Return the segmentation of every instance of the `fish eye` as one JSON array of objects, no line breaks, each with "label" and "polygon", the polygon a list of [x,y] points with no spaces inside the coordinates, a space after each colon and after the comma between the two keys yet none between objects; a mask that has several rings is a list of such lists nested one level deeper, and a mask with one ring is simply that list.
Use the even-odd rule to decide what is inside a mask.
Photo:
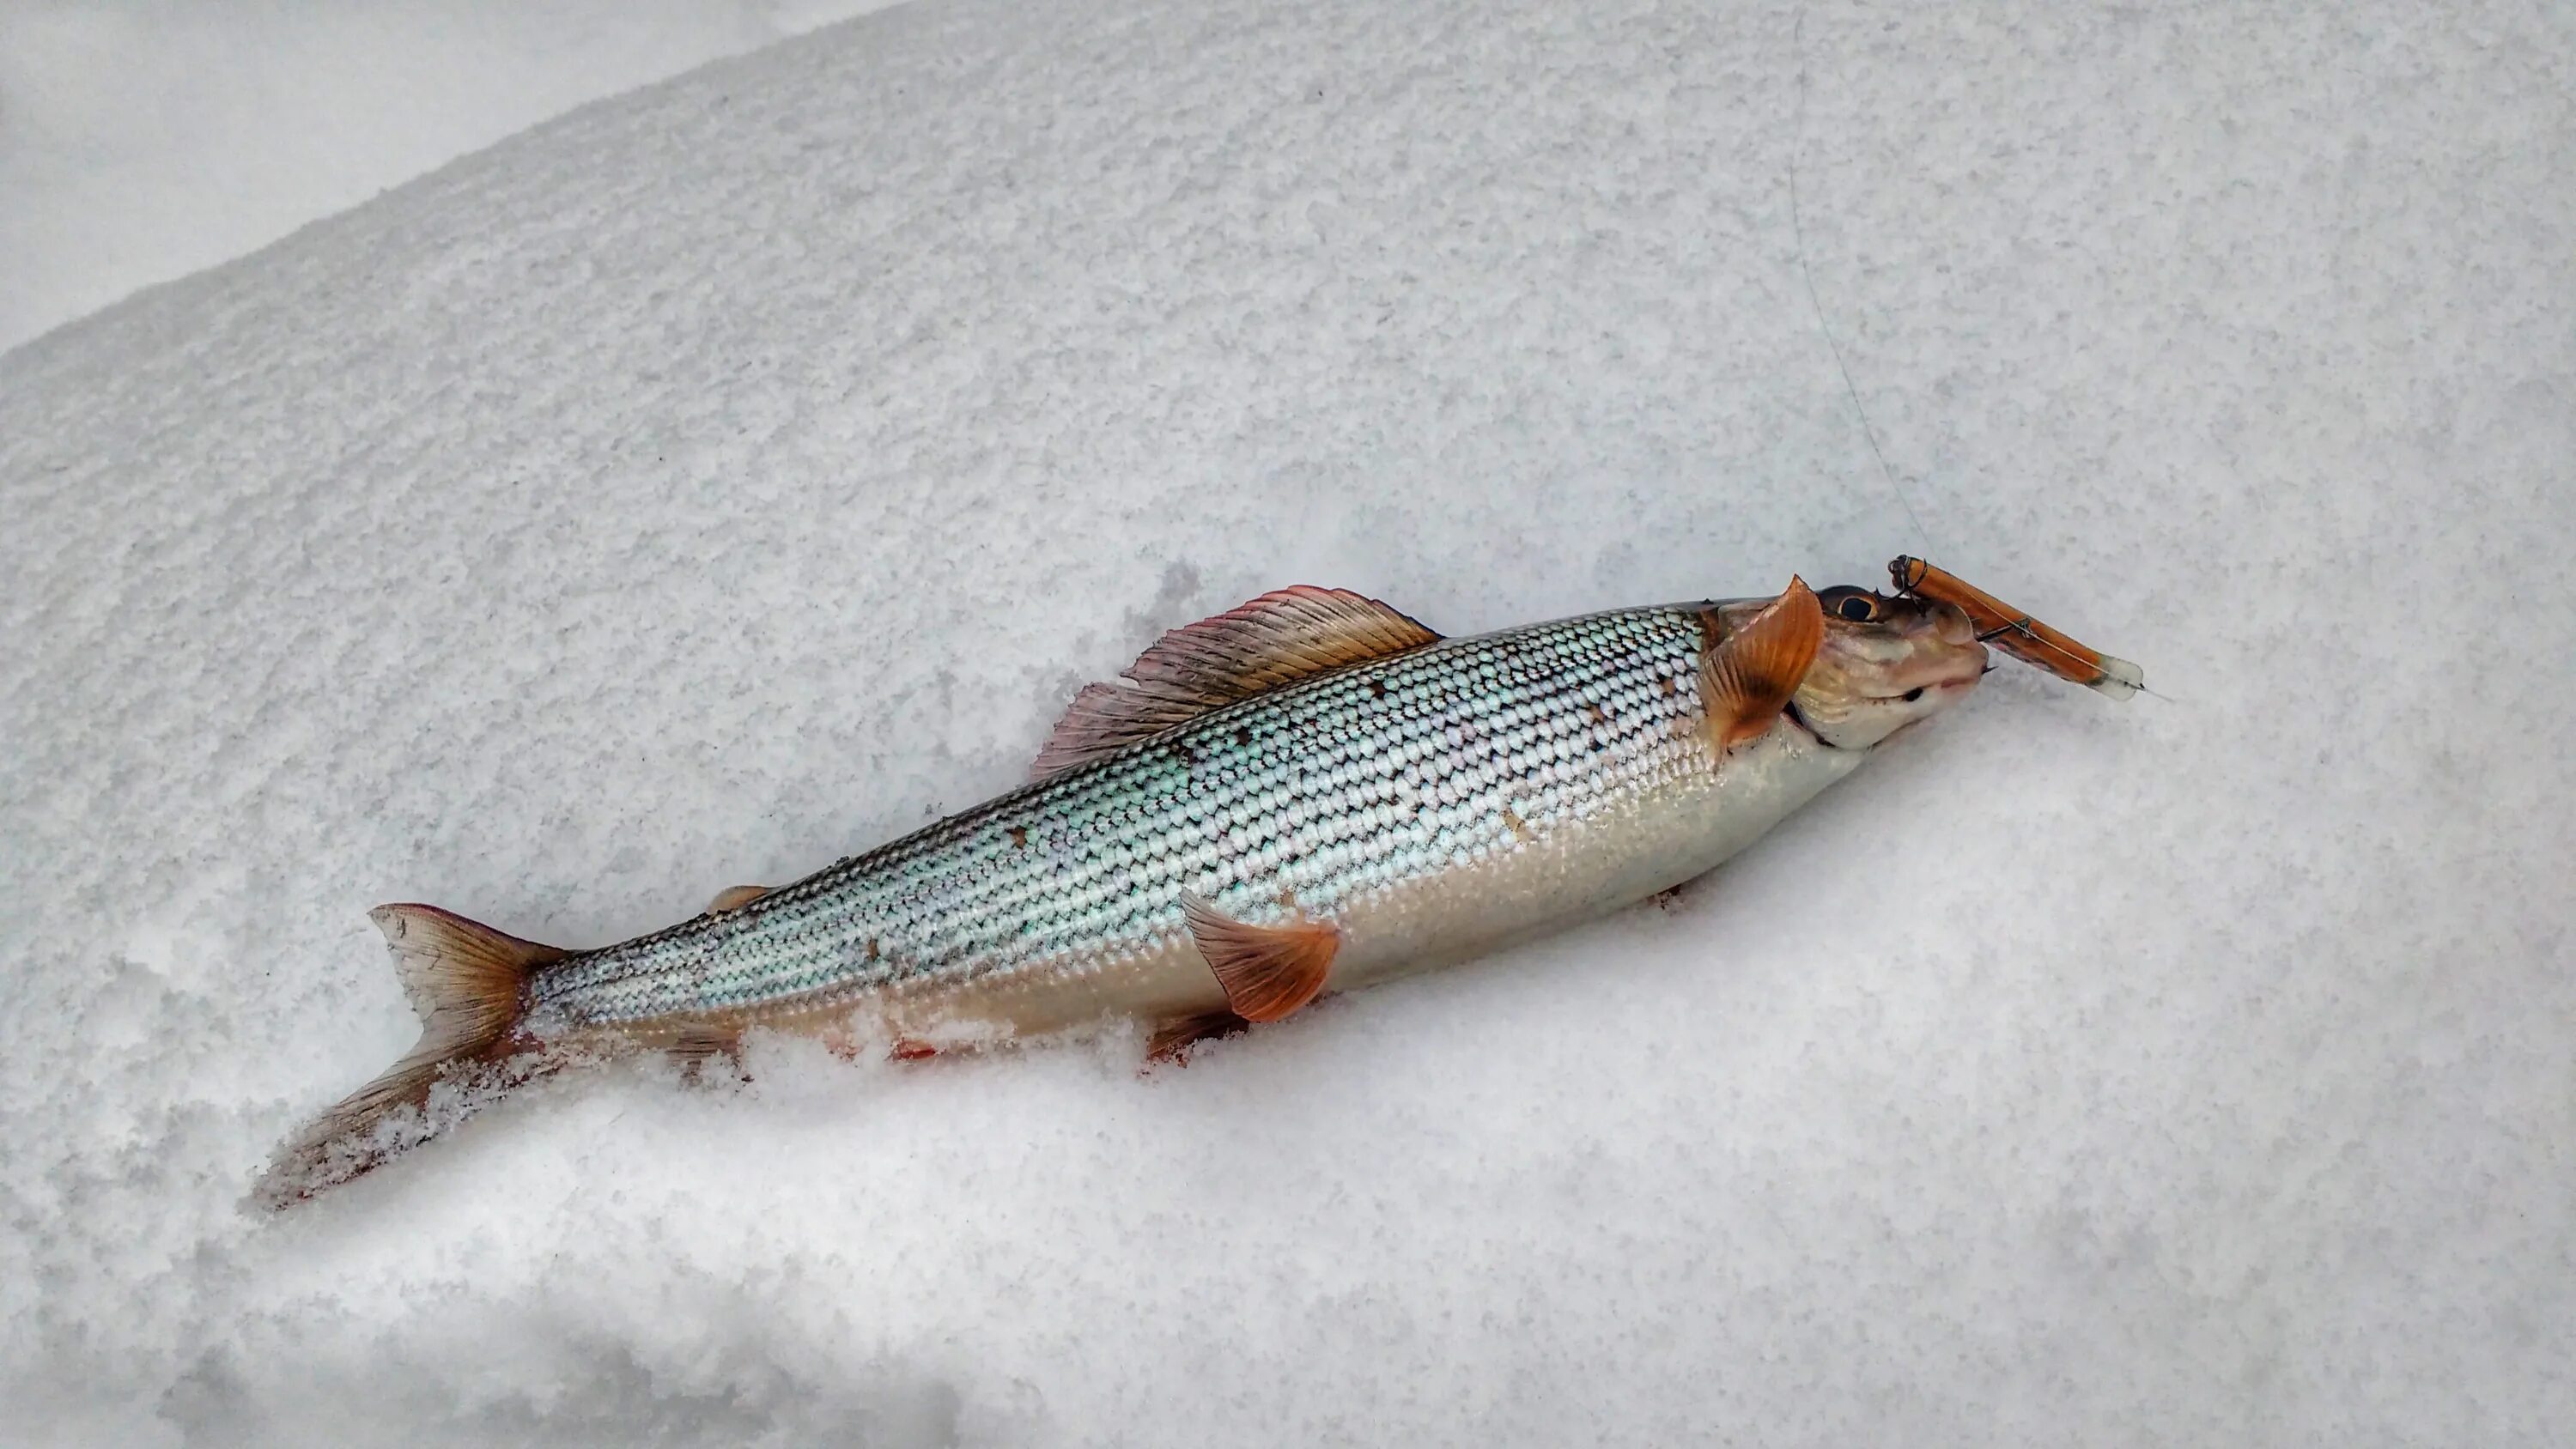
[{"label": "fish eye", "polygon": [[1918,686],[1905,692],[1901,697],[1905,703],[1917,702],[1922,698],[1926,691],[1924,687]]},{"label": "fish eye", "polygon": [[1872,622],[1880,617],[1880,602],[1873,593],[1852,587],[1846,587],[1828,592],[1824,605],[1841,618],[1855,622]]}]

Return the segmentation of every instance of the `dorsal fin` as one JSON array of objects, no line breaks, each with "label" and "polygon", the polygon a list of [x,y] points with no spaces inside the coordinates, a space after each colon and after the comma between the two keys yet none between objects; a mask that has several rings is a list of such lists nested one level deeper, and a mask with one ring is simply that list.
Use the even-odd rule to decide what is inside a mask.
[{"label": "dorsal fin", "polygon": [[1304,678],[1437,642],[1440,635],[1390,607],[1350,591],[1300,585],[1268,593],[1226,612],[1167,633],[1122,673],[1133,685],[1090,684],[1078,694],[1056,726],[1033,767],[1032,779],[1042,779],[1105,755],[1214,709]]}]

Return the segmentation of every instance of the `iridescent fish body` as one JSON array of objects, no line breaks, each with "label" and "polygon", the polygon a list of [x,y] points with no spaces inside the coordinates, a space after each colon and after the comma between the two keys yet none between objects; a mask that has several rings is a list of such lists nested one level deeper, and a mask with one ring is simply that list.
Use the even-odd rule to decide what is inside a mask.
[{"label": "iridescent fish body", "polygon": [[1037,780],[985,804],[778,889],[729,891],[714,910],[658,933],[575,953],[519,941],[427,906],[377,911],[428,1024],[414,1055],[325,1117],[273,1170],[270,1197],[287,1200],[361,1171],[393,1150],[378,1123],[469,1067],[515,1079],[570,1049],[723,1050],[752,1026],[809,1031],[842,1043],[877,1041],[905,1055],[1131,1018],[1150,1024],[1158,1051],[1291,1013],[1316,996],[1455,961],[1637,901],[1712,869],[1853,768],[1890,734],[1965,694],[1985,665],[1967,618],[1953,607],[1795,583],[1780,597],[1619,610],[1468,638],[1444,639],[1383,605],[1341,591],[1286,589],[1164,638],[1116,685],[1086,689],[1042,755]]}]

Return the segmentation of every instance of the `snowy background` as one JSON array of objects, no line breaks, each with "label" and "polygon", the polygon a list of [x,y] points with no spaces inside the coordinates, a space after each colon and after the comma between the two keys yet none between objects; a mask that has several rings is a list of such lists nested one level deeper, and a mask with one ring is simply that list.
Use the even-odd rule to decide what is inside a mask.
[{"label": "snowy background", "polygon": [[881,8],[892,0],[378,0],[359,5],[300,0],[9,0],[0,7],[0,351],[134,291],[232,258],[564,110],[840,18]]},{"label": "snowy background", "polygon": [[[2576,704],[2576,20],[2564,6],[1830,5],[1786,6],[921,0],[571,112],[232,260],[0,353],[0,1005],[0,1440],[43,1443],[1014,1443],[2546,1443],[2576,1417],[2576,992],[2567,721]],[[689,1089],[644,1069],[555,1082],[368,1181],[278,1220],[237,1208],[266,1152],[414,1034],[365,908],[415,898],[572,946],[661,926],[733,882],[786,879],[1014,783],[1062,701],[1166,628],[1291,580],[1361,587],[1452,633],[1622,603],[1872,579],[1898,550],[1920,552],[2145,667],[2170,698],[2119,704],[2012,669],[1688,895],[1470,968],[1353,997],[1144,1078],[1126,1041],[894,1070],[765,1042],[744,1089]],[[165,63],[79,38],[114,10],[11,10],[2,136],[9,337],[266,237],[585,94],[764,38],[677,5],[612,68],[524,55],[526,88],[279,8],[241,44],[255,67],[370,60],[392,105],[476,111],[486,131],[337,127],[360,166],[319,180],[254,102],[199,116],[180,85],[162,130],[238,137],[239,187],[196,169],[106,98]],[[1792,173],[1817,292],[1921,525],[1877,473],[1801,278]]]}]

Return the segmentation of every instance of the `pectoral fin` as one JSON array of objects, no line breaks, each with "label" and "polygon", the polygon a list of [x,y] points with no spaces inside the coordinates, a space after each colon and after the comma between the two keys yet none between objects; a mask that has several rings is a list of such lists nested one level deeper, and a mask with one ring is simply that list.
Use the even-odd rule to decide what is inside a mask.
[{"label": "pectoral fin", "polygon": [[1793,697],[1822,646],[1825,628],[1821,604],[1803,580],[1794,576],[1786,591],[1730,631],[1714,609],[1700,612],[1704,639],[1700,665],[1699,684],[1711,746],[1717,753],[1764,734]]},{"label": "pectoral fin", "polygon": [[1327,922],[1302,922],[1279,926],[1253,926],[1222,914],[1196,892],[1182,892],[1184,912],[1193,938],[1225,993],[1230,1010],[1250,1023],[1280,1021],[1305,1006],[1322,990],[1339,946],[1339,932]]}]

